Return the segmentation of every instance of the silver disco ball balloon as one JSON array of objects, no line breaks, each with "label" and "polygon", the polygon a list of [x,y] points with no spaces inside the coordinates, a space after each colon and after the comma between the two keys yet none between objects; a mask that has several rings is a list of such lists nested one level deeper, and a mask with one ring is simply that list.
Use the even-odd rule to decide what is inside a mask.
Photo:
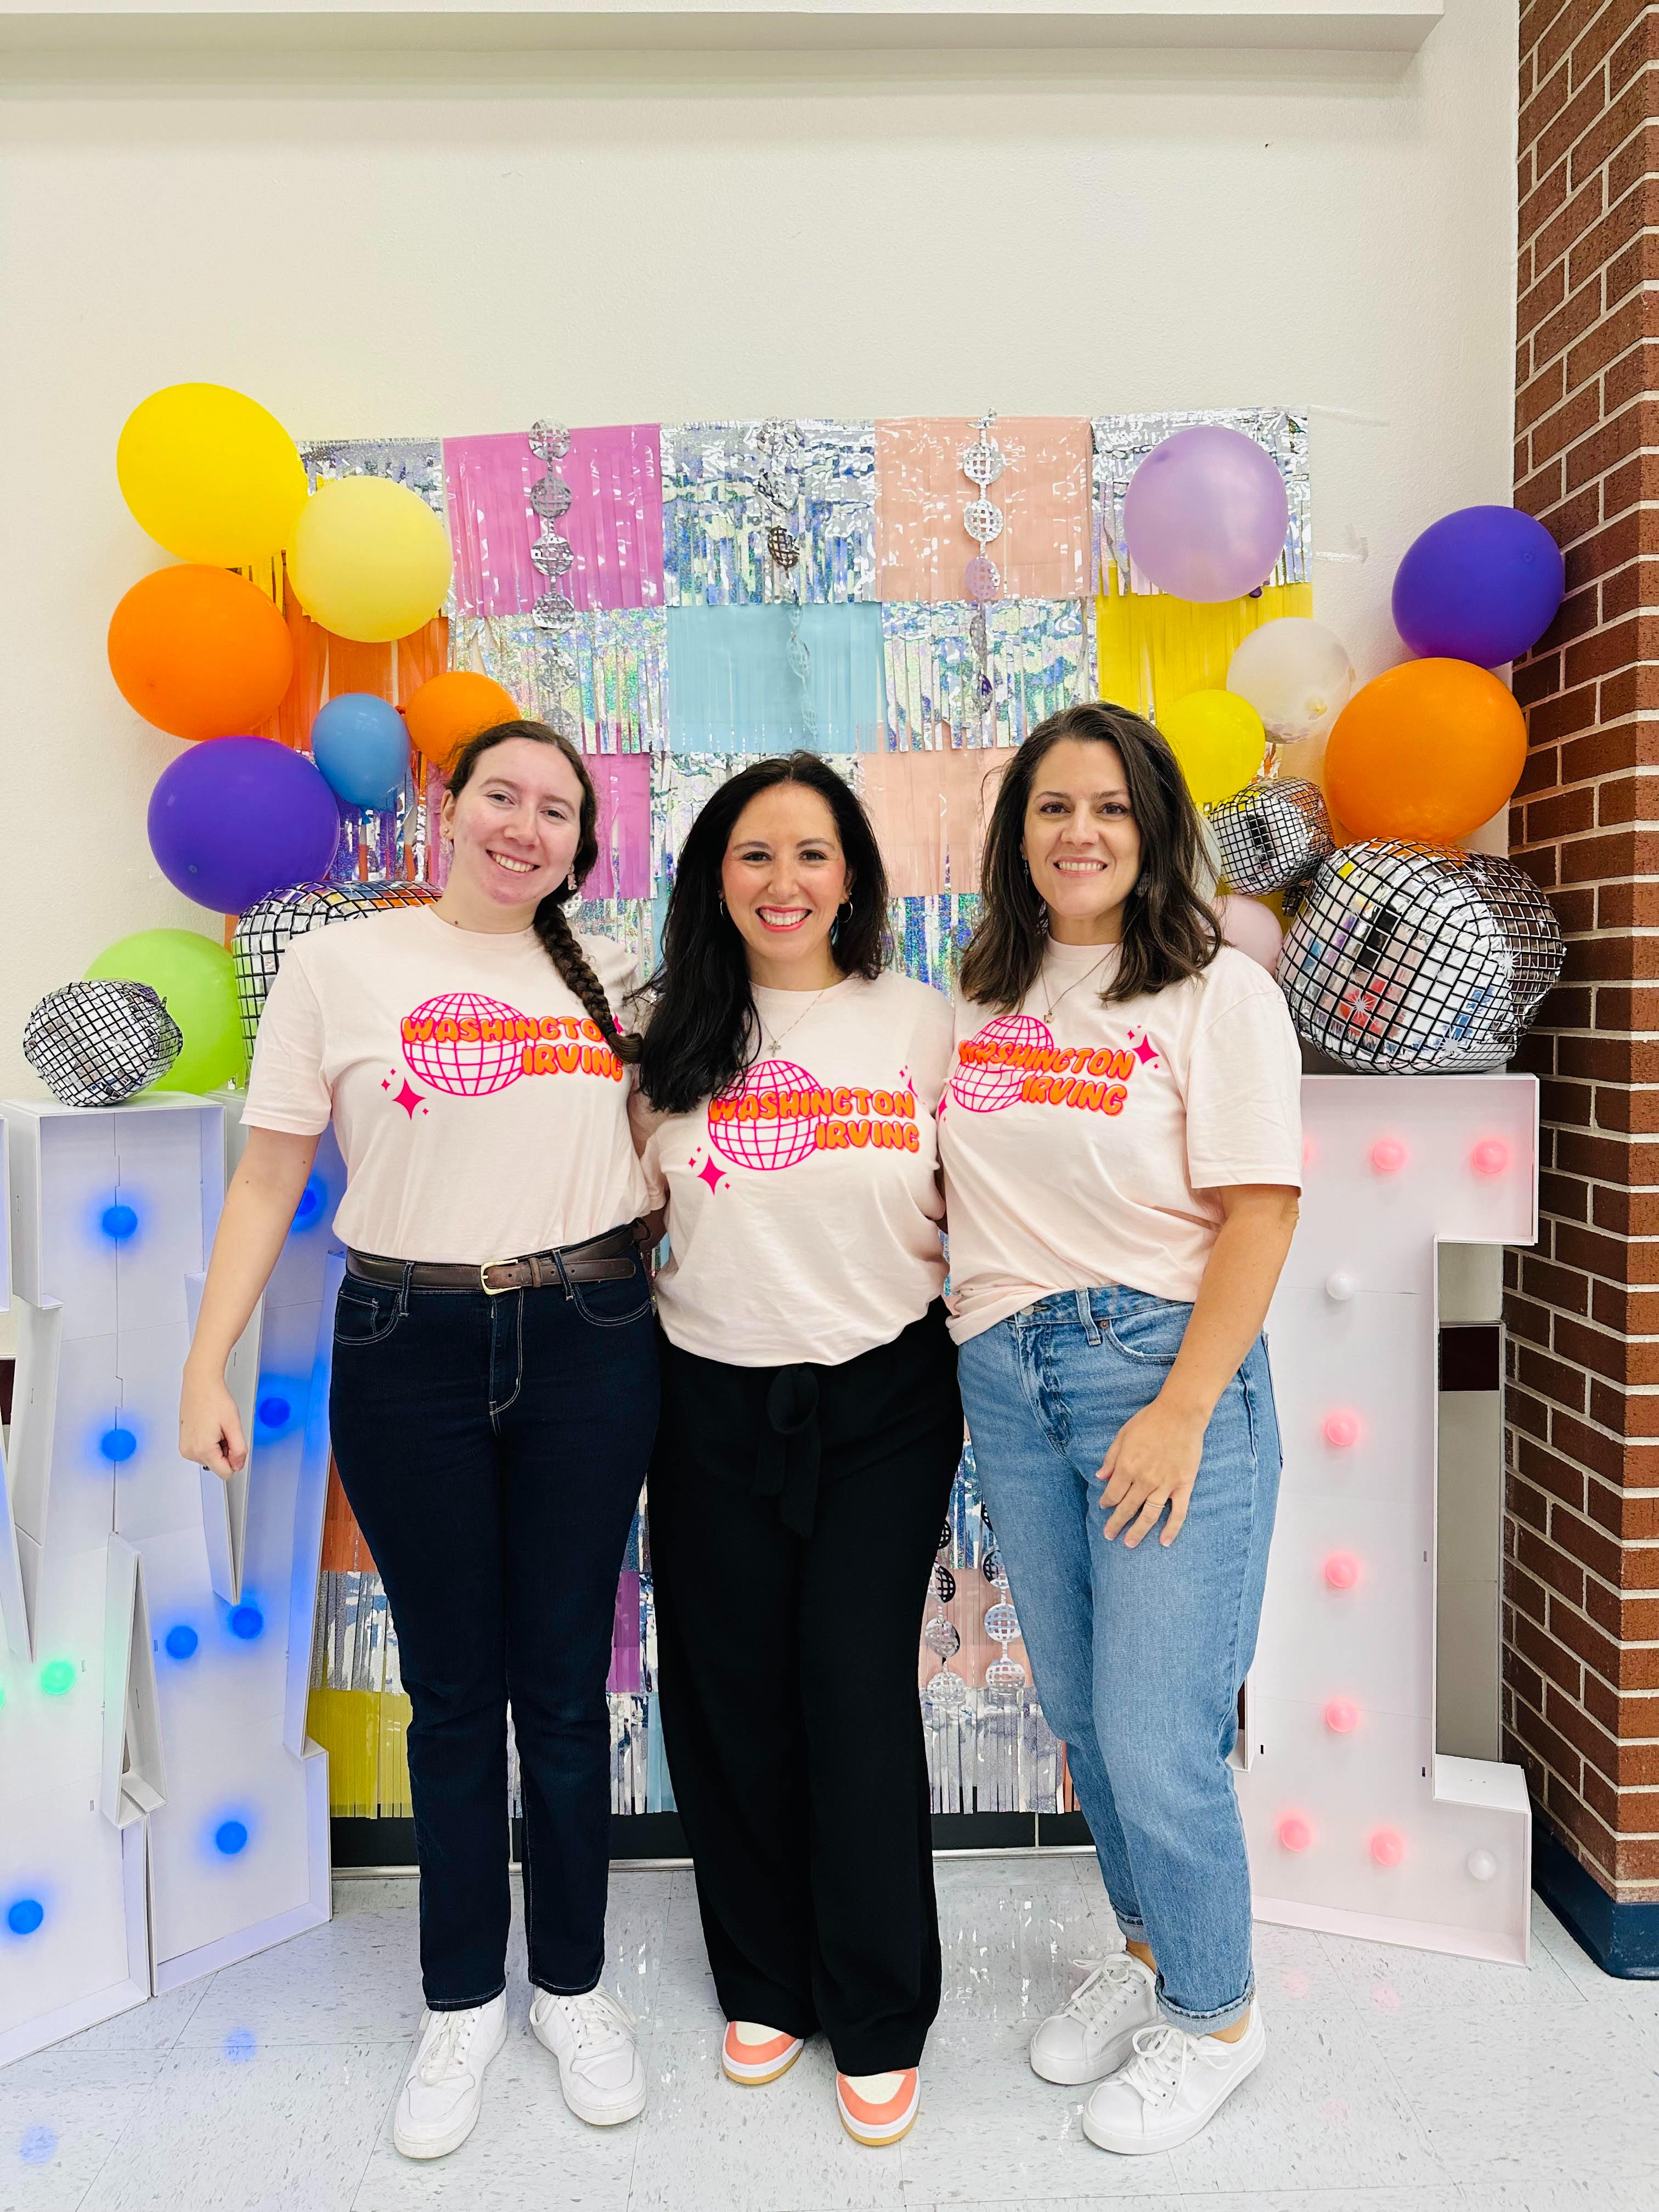
[{"label": "silver disco ball balloon", "polygon": [[285,950],[296,936],[384,909],[429,903],[440,895],[431,885],[392,881],[374,883],[305,883],[275,891],[245,911],[235,927],[232,949],[240,1018],[248,1054],[252,1054],[260,1016]]},{"label": "silver disco ball balloon", "polygon": [[1504,1066],[1560,972],[1565,950],[1553,914],[1530,878],[1507,860],[1449,848],[1382,840],[1343,847],[1322,864],[1285,939],[1277,973],[1298,1033],[1305,1042],[1348,1066],[1372,1073],[1476,1072]]},{"label": "silver disco ball balloon", "polygon": [[1255,896],[1305,881],[1335,848],[1323,795],[1317,785],[1303,780],[1255,778],[1237,793],[1209,809],[1206,818],[1226,880],[1232,890]]},{"label": "silver disco ball balloon", "polygon": [[60,1103],[81,1109],[115,1105],[152,1085],[170,1070],[182,1049],[182,1035],[159,994],[148,984],[126,979],[95,979],[72,983],[47,994],[33,1007],[24,1027],[23,1050],[27,1061]]}]

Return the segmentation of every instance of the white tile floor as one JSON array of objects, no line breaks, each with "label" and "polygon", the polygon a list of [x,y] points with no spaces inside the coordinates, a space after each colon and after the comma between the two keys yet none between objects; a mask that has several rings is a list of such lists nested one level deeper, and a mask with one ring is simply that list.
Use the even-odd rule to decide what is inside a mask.
[{"label": "white tile floor", "polygon": [[732,2088],[717,2071],[720,2020],[708,1976],[689,1875],[618,1869],[612,1884],[608,1978],[640,2014],[652,2089],[643,2120],[612,2132],[585,2129],[562,2106],[551,2060],[528,2036],[521,1961],[510,1990],[513,2032],[488,2076],[483,2116],[471,2142],[447,2160],[415,2166],[391,2148],[388,2118],[419,2010],[413,1881],[341,1881],[334,1923],[0,2072],[0,2212],[404,2212],[433,2205],[477,2212],[1085,2212],[1106,2201],[1133,2212],[1659,2212],[1659,1986],[1602,1977],[1540,1905],[1531,1969],[1523,1972],[1261,1926],[1256,1949],[1269,2058],[1202,2137],[1166,2158],[1127,2161],[1095,2150],[1080,2133],[1081,2094],[1041,2083],[1022,2057],[1030,2027],[1066,1992],[1075,1960],[1116,1941],[1091,1858],[945,1862],[938,1871],[946,1965],[944,2006],[924,2063],[922,2116],[908,2140],[884,2153],[856,2148],[835,2118],[829,2053],[817,2045],[783,2081],[763,2092]]}]

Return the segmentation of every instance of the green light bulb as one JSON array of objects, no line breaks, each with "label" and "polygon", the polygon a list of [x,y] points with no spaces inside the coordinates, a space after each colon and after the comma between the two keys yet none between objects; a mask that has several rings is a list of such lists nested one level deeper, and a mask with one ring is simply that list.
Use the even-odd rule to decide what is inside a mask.
[{"label": "green light bulb", "polygon": [[76,1670],[71,1662],[58,1660],[48,1663],[40,1673],[40,1686],[46,1694],[56,1696],[64,1694],[73,1686],[76,1677]]}]

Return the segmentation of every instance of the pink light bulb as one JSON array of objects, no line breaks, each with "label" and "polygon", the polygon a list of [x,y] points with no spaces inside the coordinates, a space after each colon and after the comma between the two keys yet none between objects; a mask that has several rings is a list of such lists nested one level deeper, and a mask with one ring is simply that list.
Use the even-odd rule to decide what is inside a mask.
[{"label": "pink light bulb", "polygon": [[1348,1409],[1336,1409],[1328,1415],[1323,1425],[1323,1433],[1328,1443],[1337,1449],[1349,1449],[1358,1442],[1360,1433],[1360,1425],[1358,1416]]},{"label": "pink light bulb", "polygon": [[1323,1570],[1325,1581],[1334,1589],[1348,1590],[1355,1586],[1359,1577],[1359,1565],[1352,1555],[1346,1553],[1337,1553],[1329,1556],[1325,1562]]},{"label": "pink light bulb", "polygon": [[1324,1718],[1328,1728],[1334,1733],[1346,1735],[1357,1728],[1359,1718],[1359,1709],[1352,1700],[1340,1697],[1329,1699],[1324,1709]]},{"label": "pink light bulb", "polygon": [[1406,1854],[1406,1843],[1397,1831],[1385,1827],[1374,1832],[1370,1840],[1370,1852],[1375,1862],[1384,1868],[1394,1868],[1401,1863]]},{"label": "pink light bulb", "polygon": [[1471,1164],[1476,1173],[1490,1177],[1502,1174],[1509,1164],[1509,1148],[1501,1139],[1486,1139],[1476,1145],[1471,1154]]},{"label": "pink light bulb", "polygon": [[1405,1146],[1396,1139],[1386,1138],[1378,1140],[1372,1147],[1370,1157],[1373,1166],[1378,1172],[1390,1175],[1399,1172],[1406,1164],[1407,1156]]},{"label": "pink light bulb", "polygon": [[1310,1847],[1313,1838],[1311,1827],[1306,1820],[1298,1814],[1289,1814],[1281,1819],[1278,1827],[1278,1838],[1282,1847],[1292,1852],[1304,1852]]}]

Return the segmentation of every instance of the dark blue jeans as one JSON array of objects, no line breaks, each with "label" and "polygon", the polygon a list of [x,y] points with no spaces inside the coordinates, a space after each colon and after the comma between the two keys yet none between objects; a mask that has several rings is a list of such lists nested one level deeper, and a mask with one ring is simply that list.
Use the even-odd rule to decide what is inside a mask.
[{"label": "dark blue jeans", "polygon": [[426,2002],[438,2011],[485,2003],[503,1989],[510,1918],[505,1712],[510,1699],[520,1756],[524,1816],[523,1874],[530,1981],[542,1990],[580,1993],[602,1973],[610,1832],[610,1740],[606,1696],[616,1583],[658,1421],[657,1352],[647,1277],[640,1264],[630,1279],[498,1294],[422,1291],[345,1278],[337,1306],[330,1422],[340,1480],[386,1588],[411,1714],[406,1739],[421,1877],[421,1954]]}]

